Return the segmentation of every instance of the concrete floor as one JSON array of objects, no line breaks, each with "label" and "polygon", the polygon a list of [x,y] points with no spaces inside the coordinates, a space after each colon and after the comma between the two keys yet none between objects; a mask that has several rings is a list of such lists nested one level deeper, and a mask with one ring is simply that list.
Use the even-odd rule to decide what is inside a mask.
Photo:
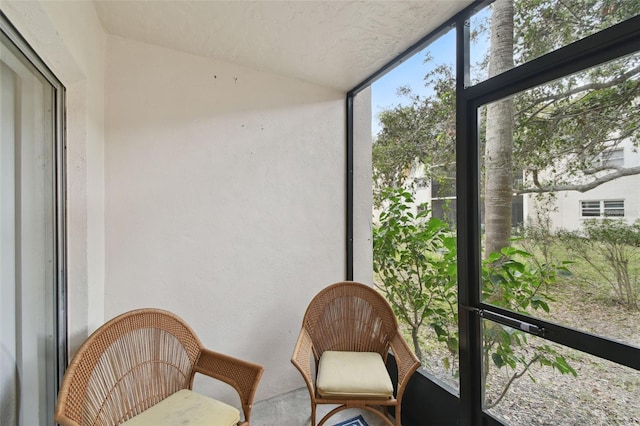
[{"label": "concrete floor", "polygon": [[[259,402],[255,404],[252,410],[251,426],[310,426],[310,407],[309,394],[307,388],[302,388],[292,392]],[[325,426],[332,426],[348,419],[361,415],[370,426],[384,426],[384,422],[374,414],[370,413],[366,411],[354,408],[342,411],[329,419]],[[317,422],[325,414],[335,406],[325,405],[320,405],[318,408]]]}]

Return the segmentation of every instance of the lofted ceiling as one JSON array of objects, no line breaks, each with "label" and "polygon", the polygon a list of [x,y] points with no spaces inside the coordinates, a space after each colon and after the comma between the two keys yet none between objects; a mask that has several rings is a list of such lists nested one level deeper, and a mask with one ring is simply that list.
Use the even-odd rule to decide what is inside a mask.
[{"label": "lofted ceiling", "polygon": [[346,91],[352,88],[472,2],[472,0],[370,1],[327,0],[323,1],[257,1],[171,0],[167,1],[135,0],[94,0],[99,19],[107,33],[278,74]]}]

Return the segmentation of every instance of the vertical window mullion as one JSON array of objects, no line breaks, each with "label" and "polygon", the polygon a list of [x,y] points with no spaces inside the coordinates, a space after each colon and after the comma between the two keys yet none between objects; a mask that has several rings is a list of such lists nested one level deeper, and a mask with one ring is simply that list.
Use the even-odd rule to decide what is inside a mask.
[{"label": "vertical window mullion", "polygon": [[466,89],[470,84],[470,11],[457,17],[456,24],[456,114],[457,118],[456,143],[456,166],[458,253],[458,291],[460,378],[460,395],[461,403],[460,424],[471,425],[482,425],[482,402],[483,398],[481,348],[482,342],[480,318],[471,310],[480,303],[480,270],[479,266],[480,252],[479,189],[479,156],[477,115],[472,104],[467,100]]}]

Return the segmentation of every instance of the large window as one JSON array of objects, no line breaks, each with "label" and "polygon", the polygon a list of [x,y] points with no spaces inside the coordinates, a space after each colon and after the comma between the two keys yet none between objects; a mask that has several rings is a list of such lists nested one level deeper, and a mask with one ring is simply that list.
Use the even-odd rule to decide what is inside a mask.
[{"label": "large window", "polygon": [[[478,138],[484,148],[479,154],[482,166],[481,199],[484,203],[482,252],[477,254],[482,260],[481,303],[486,304],[482,346],[484,395],[483,408],[505,423],[526,425],[524,418],[518,418],[522,402],[532,398],[545,405],[556,404],[552,415],[561,424],[582,423],[593,409],[588,403],[574,408],[572,401],[585,390],[596,386],[609,362],[585,356],[586,362],[559,341],[545,342],[544,326],[532,323],[529,318],[551,321],[568,329],[587,332],[633,345],[640,341],[636,327],[621,327],[609,319],[618,317],[628,324],[637,323],[639,289],[635,278],[640,270],[640,251],[634,245],[640,240],[639,213],[625,219],[625,201],[640,203],[640,195],[628,188],[640,184],[640,175],[621,161],[623,148],[639,136],[640,118],[636,104],[639,99],[640,80],[636,78],[640,55],[636,53],[590,67],[573,74],[531,87],[478,107],[480,120],[486,119]],[[609,407],[606,418],[615,423],[628,423],[627,406],[614,404],[621,397],[640,398],[640,387],[610,389],[615,397],[603,396]],[[512,213],[507,208],[517,194],[526,196],[522,237],[516,238],[509,223]],[[636,381],[640,375],[631,368],[617,371],[621,381]],[[501,164],[511,163],[510,170],[524,170],[524,178],[518,184]],[[572,397],[565,399],[566,391],[557,386],[561,381],[571,390]],[[519,331],[522,327],[534,330],[535,338]],[[559,420],[566,412],[573,413],[564,420]]]},{"label": "large window", "polygon": [[624,167],[624,150],[625,149],[621,148],[614,149],[608,150],[596,156],[596,157],[592,163],[592,168],[597,169],[603,169],[620,167]]},{"label": "large window", "polygon": [[[422,362],[423,371],[432,374],[457,391],[459,385],[457,302],[456,273],[445,275],[442,271],[456,269],[455,221],[456,203],[455,156],[455,116],[449,114],[455,109],[455,82],[453,78],[455,31],[447,28],[442,34],[371,86],[372,167],[373,183],[373,277],[375,285],[387,298],[397,313],[406,338]],[[404,232],[411,227],[414,232]]]},{"label": "large window", "polygon": [[[374,282],[398,313],[407,340],[421,360],[424,371],[434,375],[454,389],[458,390],[458,334],[455,274],[443,275],[442,270],[456,271],[455,221],[455,116],[446,116],[455,106],[455,96],[451,78],[453,74],[455,31],[450,29],[371,86],[372,121],[373,225],[373,258]],[[425,244],[429,245],[430,258],[425,257]],[[405,232],[406,227],[413,227],[414,232]],[[397,262],[387,262],[391,256]],[[437,261],[440,271],[433,267]]]},{"label": "large window", "polygon": [[[412,98],[413,102],[387,108],[372,141],[374,185],[379,209],[374,210],[374,276],[378,278],[416,252],[424,264],[404,275],[396,272],[392,290],[409,291],[417,307],[437,299],[445,304],[428,306],[438,315],[398,318],[407,325],[407,338],[422,346],[425,369],[439,378],[438,371],[455,371],[462,409],[459,424],[634,424],[640,416],[639,406],[623,402],[640,400],[640,230],[639,155],[640,139],[640,3],[614,0],[500,0],[481,8],[480,1],[450,22],[458,29],[456,66],[424,70],[428,91]],[[435,361],[453,347],[459,352],[453,367]],[[456,175],[454,191],[443,190],[450,176],[432,174],[444,168]],[[417,319],[427,318],[427,334],[412,333]],[[455,137],[455,164],[438,149],[452,149],[449,140]],[[447,217],[447,208],[455,211],[455,224],[432,220]],[[415,286],[417,276],[430,276],[428,287]],[[455,294],[457,310],[443,309]],[[388,235],[404,235],[404,240],[389,244]],[[386,251],[376,252],[376,238],[380,238]],[[445,27],[424,44],[440,40]],[[428,51],[430,61],[438,61],[437,50]],[[603,393],[602,383],[613,383]],[[401,87],[400,94],[414,93]],[[421,233],[426,228],[437,234]],[[450,284],[454,275],[457,289]]]},{"label": "large window", "polygon": [[454,227],[456,223],[456,192],[455,169],[451,170],[443,170],[438,173],[438,176],[431,179],[431,203],[433,216],[442,219]]},{"label": "large window", "polygon": [[596,201],[581,201],[581,215],[583,218],[604,217],[624,217],[624,200],[598,200]]}]

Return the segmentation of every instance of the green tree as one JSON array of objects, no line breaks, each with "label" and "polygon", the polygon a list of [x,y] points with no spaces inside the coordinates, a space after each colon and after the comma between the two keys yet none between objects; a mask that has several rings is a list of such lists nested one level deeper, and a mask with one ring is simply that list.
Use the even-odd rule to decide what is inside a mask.
[{"label": "green tree", "polygon": [[[413,214],[414,199],[410,192],[400,189],[383,191],[385,204],[374,227],[373,258],[376,285],[386,297],[402,323],[408,325],[415,353],[423,361],[422,340],[430,338],[443,343],[449,352],[442,362],[447,369],[456,370],[450,359],[459,351],[457,304],[457,259],[456,238],[446,222],[430,216],[428,208]],[[526,251],[508,247],[489,256],[483,263],[483,296],[498,305],[517,312],[526,314],[539,309],[549,311],[547,288],[555,284],[558,272],[565,270],[564,265],[543,264],[534,266],[525,261],[532,256]],[[525,333],[497,324],[484,327],[483,347],[485,364],[484,375],[489,374],[489,362],[498,368],[510,372],[509,379],[493,392],[488,393],[488,409],[499,403],[515,381],[529,373],[531,366],[535,364],[552,367],[563,373],[577,374],[563,357],[548,344],[529,344]]]},{"label": "green tree", "polygon": [[451,352],[456,353],[458,349],[457,336],[457,299],[456,240],[445,221],[430,217],[427,209],[415,214],[410,209],[414,201],[410,192],[399,189],[386,191],[383,195],[386,202],[385,209],[381,212],[373,231],[373,258],[374,272],[377,276],[376,284],[390,303],[401,322],[409,327],[414,350],[420,360],[424,360],[420,339],[426,325],[433,327],[439,339],[445,341]]},{"label": "green tree", "polygon": [[[626,167],[595,160],[627,141],[640,147],[640,119],[636,110],[640,97],[640,55],[636,54],[527,91],[489,105],[483,110],[484,182],[486,248],[485,256],[509,244],[511,228],[510,219],[511,198],[513,194],[538,193],[542,194],[568,190],[587,191],[619,177],[640,174],[640,167]],[[451,65],[439,65],[425,75],[425,84],[434,90],[426,96],[415,95],[406,87],[398,92],[408,98],[410,104],[388,109],[380,114],[382,129],[374,141],[373,152],[375,182],[378,188],[402,186],[416,166],[424,167],[429,178],[455,164],[455,99],[455,84]],[[480,64],[492,76],[630,17],[640,14],[640,2],[603,0],[499,0],[492,4],[490,57]],[[524,173],[522,184],[515,185],[513,177]],[[433,62],[428,55],[425,61]]]},{"label": "green tree", "polygon": [[[621,177],[640,174],[640,167],[623,167],[607,161],[607,154],[628,141],[636,148],[640,147],[640,120],[637,107],[640,103],[640,54],[635,54],[526,91],[482,107],[480,111],[483,192],[485,221],[485,259],[482,267],[484,300],[515,311],[529,314],[537,309],[549,310],[545,288],[554,283],[558,272],[567,269],[545,262],[531,262],[528,253],[511,247],[511,204],[513,194],[534,194],[553,197],[556,192],[572,190],[584,192]],[[398,93],[407,98],[407,104],[385,110],[379,115],[382,128],[372,144],[376,205],[382,207],[395,203],[387,188],[405,188],[418,167],[423,169],[427,178],[443,179],[455,168],[455,82],[452,64],[432,65],[433,58],[428,54],[425,61],[432,67],[425,77],[425,84],[431,89],[427,95],[417,95],[404,86]],[[490,54],[478,66],[490,77],[629,18],[640,14],[640,1],[617,0],[496,0],[491,6],[492,17],[484,28],[490,29]],[[381,216],[379,227],[374,231],[374,261],[381,287],[402,319],[401,311],[413,312],[412,334],[417,346],[421,328],[429,324],[438,338],[457,343],[457,331],[432,302],[429,291],[439,291],[438,286],[430,287],[417,281],[418,271],[429,271],[431,259],[442,260],[443,251],[432,243],[431,254],[410,238],[420,234],[423,225],[412,215],[392,226]],[[488,409],[500,402],[514,381],[528,374],[533,364],[553,367],[562,373],[577,374],[550,345],[530,344],[522,332],[495,324],[484,327],[485,375],[490,364],[511,374],[504,386],[487,395]],[[407,205],[396,210],[399,215],[408,215],[409,209]],[[375,242],[380,237],[388,240],[382,245]],[[402,268],[412,266],[411,274]],[[394,237],[397,248],[390,246]],[[403,299],[397,295],[407,290]],[[487,37],[476,32],[475,37]]]},{"label": "green tree", "polygon": [[[399,95],[409,97],[410,105],[397,107],[382,111],[379,116],[381,130],[374,142],[372,150],[374,181],[374,200],[378,206],[382,198],[379,193],[386,188],[398,188],[404,185],[407,178],[416,164],[425,165],[425,178],[441,178],[451,171],[455,171],[455,158],[452,148],[455,144],[456,127],[455,114],[455,77],[450,66],[440,64],[424,76],[425,84],[433,89],[433,95],[428,97],[415,96],[408,87],[403,87],[398,90]],[[426,62],[433,60],[429,55]]]}]

